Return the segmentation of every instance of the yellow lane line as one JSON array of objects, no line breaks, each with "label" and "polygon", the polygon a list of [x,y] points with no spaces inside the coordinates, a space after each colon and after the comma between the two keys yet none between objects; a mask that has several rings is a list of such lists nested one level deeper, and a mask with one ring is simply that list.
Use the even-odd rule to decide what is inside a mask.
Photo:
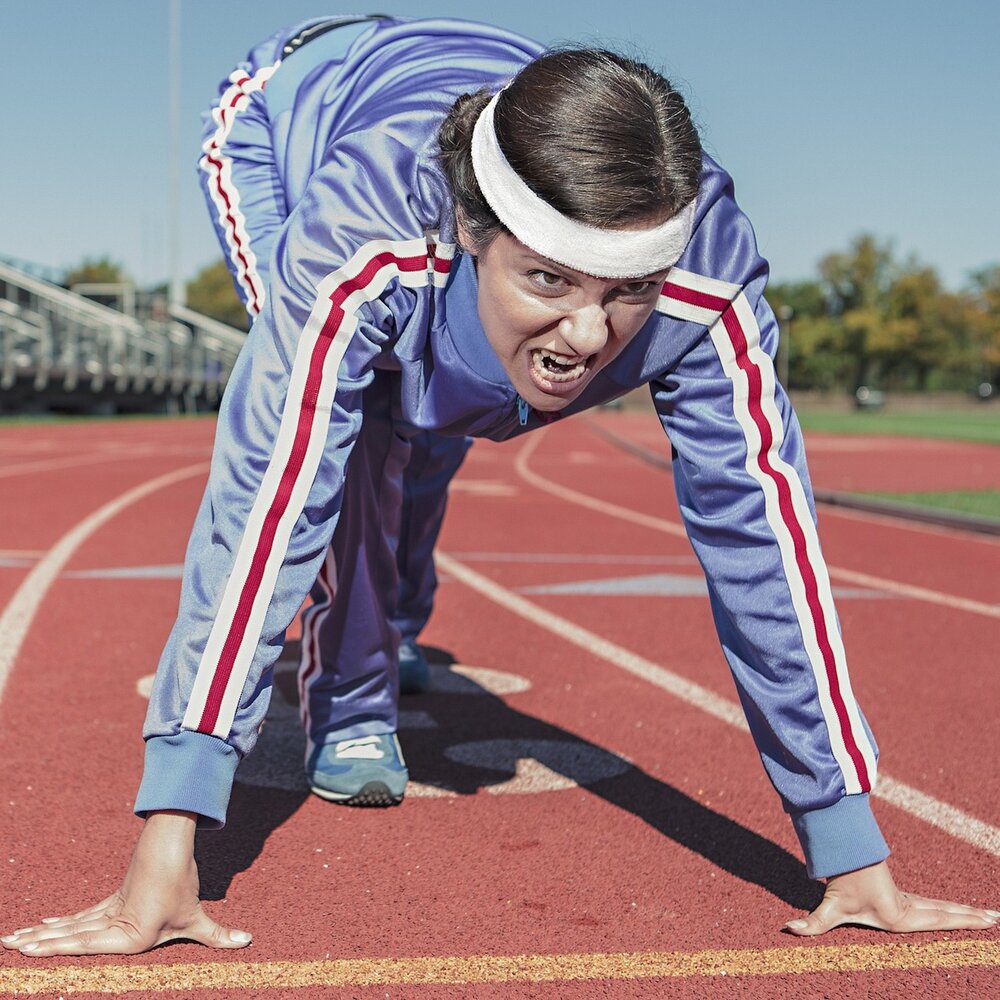
[{"label": "yellow lane line", "polygon": [[945,940],[921,944],[885,944],[834,946],[801,946],[766,950],[750,949],[705,950],[693,953],[674,952],[346,959],[308,962],[284,961],[246,963],[238,961],[183,964],[118,965],[0,970],[0,994],[21,996],[41,994],[171,992],[216,989],[252,989],[255,997],[263,990],[307,987],[497,984],[524,982],[607,981],[718,976],[763,976],[1000,966],[1000,942],[989,940]]}]

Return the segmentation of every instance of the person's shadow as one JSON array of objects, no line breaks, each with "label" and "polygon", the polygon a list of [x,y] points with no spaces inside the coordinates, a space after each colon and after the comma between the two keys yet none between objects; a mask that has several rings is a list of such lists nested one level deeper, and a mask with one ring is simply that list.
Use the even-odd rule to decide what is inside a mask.
[{"label": "person's shadow", "polygon": [[[796,909],[813,910],[822,898],[823,886],[807,877],[803,863],[783,848],[649,775],[623,758],[562,729],[511,708],[493,692],[516,690],[516,676],[461,667],[447,652],[425,647],[432,666],[432,690],[403,700],[399,726],[411,778],[407,798],[474,794],[479,790],[547,790],[578,785],[642,819],[660,833],[740,879],[758,885]],[[256,751],[240,763],[224,830],[198,834],[196,852],[204,899],[223,899],[234,876],[251,865],[271,833],[295,813],[310,795],[302,770],[304,739],[299,723],[294,665],[297,652],[290,643],[276,668],[271,705]]]}]

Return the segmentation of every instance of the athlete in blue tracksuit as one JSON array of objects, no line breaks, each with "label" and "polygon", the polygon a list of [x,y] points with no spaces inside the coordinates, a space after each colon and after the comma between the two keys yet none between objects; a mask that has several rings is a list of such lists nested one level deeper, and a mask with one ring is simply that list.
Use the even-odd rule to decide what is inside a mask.
[{"label": "athlete in blue tracksuit", "polygon": [[[267,148],[257,132],[270,127],[283,185],[253,186],[253,198],[270,200],[273,223],[269,285],[257,287],[259,312],[224,399],[211,478],[193,533],[178,621],[164,652],[146,723],[146,771],[135,809],[186,809],[221,824],[237,761],[252,748],[268,701],[270,670],[286,628],[321,569],[331,540],[338,558],[337,597],[325,624],[338,638],[339,669],[359,676],[364,709],[350,735],[395,730],[391,623],[398,586],[394,541],[400,524],[401,484],[413,430],[505,439],[542,424],[539,414],[519,412],[517,395],[479,326],[474,260],[456,253],[453,212],[435,149],[441,119],[459,94],[484,86],[498,88],[540,49],[501,30],[460,22],[384,20],[337,27],[287,53],[286,45],[314,25],[300,26],[261,45],[230,79],[220,102],[216,134],[206,148],[220,199],[230,198],[226,221],[239,238],[242,213],[266,214],[228,194],[234,156]],[[567,416],[647,383],[675,453],[674,480],[690,536],[706,571],[718,630],[765,765],[794,821],[814,875],[828,875],[880,860],[888,853],[868,805],[877,752],[851,691],[827,574],[819,551],[800,434],[771,366],[778,329],[762,295],[768,274],[725,171],[705,156],[692,237],[666,282],[655,313],[636,339],[562,413]],[[241,279],[252,289],[261,267],[244,248]],[[261,162],[262,175],[274,178],[277,165]],[[344,733],[344,712],[335,705],[337,729]],[[322,741],[322,725],[313,725],[309,738]]]},{"label": "athlete in blue tracksuit", "polygon": [[[147,762],[135,809],[148,817],[120,891],[83,914],[9,935],[2,943],[37,955],[141,950],[180,936],[223,947],[242,947],[251,936],[219,927],[198,905],[193,828],[223,824],[237,762],[252,749],[267,707],[273,665],[288,625],[334,549],[338,579],[329,614],[344,660],[364,667],[371,701],[383,697],[393,666],[402,488],[414,432],[507,439],[648,384],[674,453],[673,479],[689,536],[706,573],[716,626],[763,763],[798,832],[811,875],[830,877],[822,905],[807,919],[788,923],[796,933],[815,934],[849,921],[900,931],[993,926],[1000,913],[899,893],[883,861],[889,852],[869,808],[877,751],[851,690],[827,572],[819,548],[800,431],[772,367],[778,328],[763,295],[768,271],[725,171],[706,156],[685,181],[697,197],[635,227],[587,226],[531,191],[499,143],[500,120],[519,99],[485,101],[469,145],[476,182],[506,231],[480,243],[439,157],[439,129],[459,96],[483,87],[495,92],[517,71],[509,96],[541,61],[535,44],[498,29],[459,21],[384,19],[322,31],[323,21],[300,26],[257,48],[223,93],[215,143],[207,150],[223,193],[237,148],[265,149],[250,132],[265,119],[253,113],[266,100],[276,156],[307,164],[280,172],[290,186],[250,187],[276,204],[267,290],[222,402],[210,479],[191,537],[177,622],[160,661],[145,728]],[[529,93],[581,103],[564,83]],[[535,142],[532,113],[506,122]],[[226,215],[237,234],[243,224],[240,203],[230,202]],[[296,58],[327,43],[323,60]]]}]

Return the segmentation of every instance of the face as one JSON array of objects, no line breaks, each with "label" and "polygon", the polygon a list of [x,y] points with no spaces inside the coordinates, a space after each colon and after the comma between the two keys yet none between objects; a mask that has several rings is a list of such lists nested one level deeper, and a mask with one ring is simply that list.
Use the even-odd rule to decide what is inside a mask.
[{"label": "face", "polygon": [[486,335],[520,397],[537,411],[559,411],[580,395],[596,374],[618,356],[647,320],[654,308],[667,271],[656,272],[638,279],[610,279],[591,276],[556,263],[532,251],[510,234],[499,234],[478,256],[478,312]]}]

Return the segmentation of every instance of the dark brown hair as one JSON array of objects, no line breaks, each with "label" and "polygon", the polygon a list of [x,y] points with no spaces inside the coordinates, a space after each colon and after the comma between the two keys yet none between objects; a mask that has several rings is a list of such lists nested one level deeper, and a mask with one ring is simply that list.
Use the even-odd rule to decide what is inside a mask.
[{"label": "dark brown hair", "polygon": [[[701,149],[697,131],[682,97],[665,78],[644,64],[609,51],[597,49],[568,49],[549,52],[526,66],[501,95],[494,115],[498,141],[510,164],[535,193],[572,220],[602,228],[621,229],[660,222],[673,215],[696,195],[701,166]],[[506,231],[482,196],[472,168],[471,140],[474,123],[492,95],[484,90],[459,98],[438,133],[441,156],[461,221],[479,251],[499,233]]]}]

